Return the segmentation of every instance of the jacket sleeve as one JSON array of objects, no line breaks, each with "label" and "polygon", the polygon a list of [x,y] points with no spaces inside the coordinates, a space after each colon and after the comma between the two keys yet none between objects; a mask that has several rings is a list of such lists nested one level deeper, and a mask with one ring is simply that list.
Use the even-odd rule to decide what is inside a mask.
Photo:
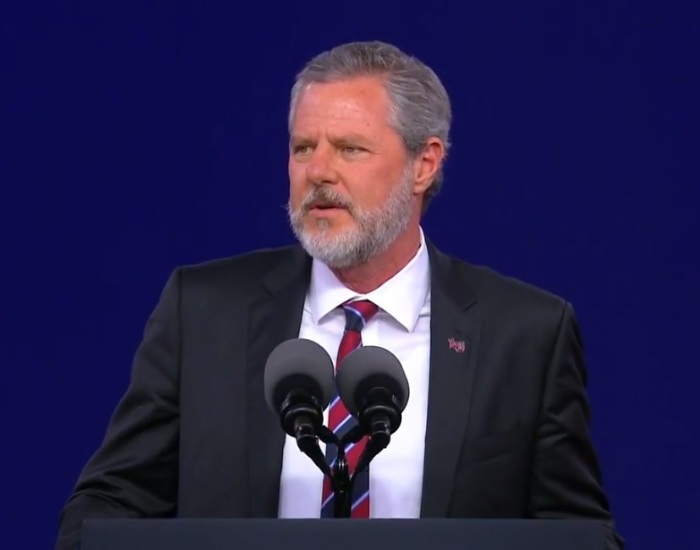
[{"label": "jacket sleeve", "polygon": [[533,517],[546,518],[590,519],[599,521],[603,524],[606,535],[606,549],[611,550],[620,550],[624,548],[624,541],[616,532],[607,497],[603,488],[600,467],[589,429],[590,411],[586,390],[587,374],[579,326],[570,304],[565,303],[554,342],[546,376],[535,446],[530,498],[530,512]]},{"label": "jacket sleeve", "polygon": [[170,517],[175,514],[177,501],[179,417],[180,282],[179,271],[175,271],[167,281],[156,306],[147,321],[142,339],[133,359],[129,385],[113,413],[101,444],[82,470],[72,493],[61,512],[56,548],[60,550],[79,548],[83,520],[90,518],[143,517]]}]

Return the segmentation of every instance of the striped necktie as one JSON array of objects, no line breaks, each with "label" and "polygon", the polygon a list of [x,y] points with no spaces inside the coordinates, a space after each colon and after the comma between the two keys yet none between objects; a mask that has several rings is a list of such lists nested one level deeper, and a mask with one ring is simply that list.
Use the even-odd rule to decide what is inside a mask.
[{"label": "striped necktie", "polygon": [[[367,300],[347,302],[342,306],[345,312],[346,324],[344,333],[340,343],[336,363],[336,369],[340,367],[344,358],[351,352],[362,345],[361,331],[364,326],[378,310],[378,306]],[[370,509],[369,492],[369,469],[367,468],[354,480],[353,491],[351,497],[351,504],[352,508],[351,517],[356,518],[368,518]],[[329,413],[328,427],[340,439],[357,423],[356,419],[350,415],[342,402],[336,394],[331,402]],[[330,518],[334,516],[334,496],[329,479],[325,478],[323,486],[321,517]],[[366,437],[357,443],[348,445],[346,449],[346,456],[349,472],[352,475],[366,444]],[[326,453],[328,462],[332,468],[336,457],[336,450],[334,445],[328,445]]]}]

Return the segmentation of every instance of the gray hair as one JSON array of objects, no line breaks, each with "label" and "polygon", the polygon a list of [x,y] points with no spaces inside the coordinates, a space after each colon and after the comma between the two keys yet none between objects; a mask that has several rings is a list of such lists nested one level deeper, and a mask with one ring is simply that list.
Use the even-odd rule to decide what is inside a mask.
[{"label": "gray hair", "polygon": [[[436,136],[444,143],[445,157],[450,146],[449,137],[452,115],[449,97],[439,78],[432,69],[416,58],[407,54],[393,45],[378,41],[346,43],[324,52],[311,59],[297,75],[291,94],[288,125],[291,130],[296,106],[302,91],[311,83],[335,81],[360,76],[377,75],[383,77],[390,101],[390,124],[400,135],[410,158],[415,158],[426,146],[428,138]],[[439,191],[443,182],[443,168],[441,164],[430,187],[424,194],[423,212]]]}]

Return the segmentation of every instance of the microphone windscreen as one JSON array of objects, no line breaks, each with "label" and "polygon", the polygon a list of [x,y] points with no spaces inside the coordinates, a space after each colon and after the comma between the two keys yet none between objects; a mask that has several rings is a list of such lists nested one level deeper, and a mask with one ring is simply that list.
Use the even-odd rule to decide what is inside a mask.
[{"label": "microphone windscreen", "polygon": [[281,343],[272,351],[267,360],[264,373],[264,386],[265,398],[268,405],[275,413],[279,413],[280,407],[289,392],[297,390],[305,391],[317,399],[322,409],[327,407],[335,392],[335,386],[333,362],[329,354],[322,346],[315,342],[307,339],[292,339]]},{"label": "microphone windscreen", "polygon": [[350,413],[357,416],[362,402],[372,389],[379,387],[387,389],[393,396],[397,405],[402,412],[405,408],[409,397],[409,384],[401,364],[397,357],[385,348],[374,346],[362,346],[349,354],[337,370],[336,381],[339,396]]}]

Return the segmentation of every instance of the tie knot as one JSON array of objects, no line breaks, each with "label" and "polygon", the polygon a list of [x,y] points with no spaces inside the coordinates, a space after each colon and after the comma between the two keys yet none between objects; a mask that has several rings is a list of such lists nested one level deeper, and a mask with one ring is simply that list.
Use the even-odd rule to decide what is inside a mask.
[{"label": "tie knot", "polygon": [[342,305],[345,312],[346,322],[346,330],[351,331],[360,332],[364,326],[378,311],[378,306],[369,300],[359,300],[357,301],[347,302]]}]

